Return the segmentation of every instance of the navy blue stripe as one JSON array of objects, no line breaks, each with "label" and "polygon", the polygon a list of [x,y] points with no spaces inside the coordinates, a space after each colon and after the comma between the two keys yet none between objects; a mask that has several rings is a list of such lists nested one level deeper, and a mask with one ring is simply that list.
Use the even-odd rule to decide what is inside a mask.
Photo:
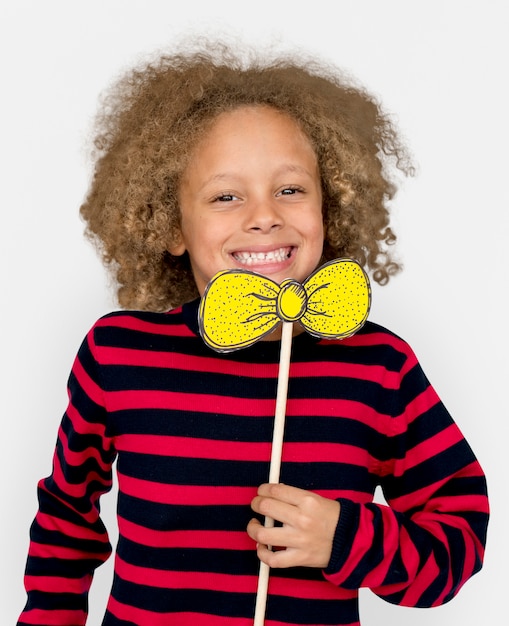
[{"label": "navy blue stripe", "polygon": [[[124,452],[119,456],[118,471],[122,474],[134,478],[167,484],[213,486],[251,486],[256,487],[267,480],[269,459],[264,462],[219,460],[130,453]],[[377,479],[363,466],[341,463],[338,459],[337,463],[322,462],[304,463],[285,462],[282,467],[281,481],[298,486],[305,485],[309,488],[320,489],[352,489],[369,494],[374,489]]]}]

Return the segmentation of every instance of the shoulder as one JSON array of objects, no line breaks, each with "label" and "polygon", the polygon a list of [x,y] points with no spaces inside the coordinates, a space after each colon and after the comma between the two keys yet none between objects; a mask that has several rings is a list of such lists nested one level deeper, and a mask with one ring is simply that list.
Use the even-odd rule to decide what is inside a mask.
[{"label": "shoulder", "polygon": [[137,310],[117,310],[105,314],[98,319],[95,326],[114,325],[121,324],[128,321],[134,322],[138,321],[142,323],[165,324],[179,317],[182,313],[182,307],[181,307],[164,312],[156,312]]},{"label": "shoulder", "polygon": [[[352,336],[332,343],[341,346],[341,352],[350,352],[350,359],[357,362],[375,366],[381,366],[395,372],[405,370],[417,365],[417,359],[413,350],[406,341],[393,331],[368,320],[361,329]],[[322,340],[321,347],[327,346],[327,340]]]},{"label": "shoulder", "polygon": [[96,346],[114,345],[121,346],[125,344],[134,345],[138,344],[147,346],[159,338],[174,336],[180,337],[195,336],[185,322],[182,313],[182,307],[164,313],[133,310],[122,310],[110,312],[99,318],[93,325],[88,334],[88,339]]},{"label": "shoulder", "polygon": [[356,346],[385,346],[404,353],[411,353],[413,352],[409,344],[400,336],[394,332],[374,322],[367,321],[359,331],[350,337],[342,340],[343,345]]}]

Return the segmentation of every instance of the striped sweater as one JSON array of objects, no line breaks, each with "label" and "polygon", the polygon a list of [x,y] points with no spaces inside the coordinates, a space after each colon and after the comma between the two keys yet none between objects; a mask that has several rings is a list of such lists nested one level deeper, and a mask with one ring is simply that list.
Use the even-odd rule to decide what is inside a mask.
[{"label": "striped sweater", "polygon": [[[119,541],[115,553],[114,578],[103,626],[214,626],[226,623],[236,626],[252,625],[259,564],[253,543],[245,529],[253,514],[249,506],[259,484],[267,481],[279,359],[279,341],[261,341],[247,349],[220,355],[206,347],[197,332],[197,300],[169,313],[117,312],[101,318],[87,335],[78,353],[69,380],[69,403],[59,430],[52,474],[39,482],[39,509],[33,524],[25,580],[29,599],[17,625],[79,626],[86,622],[87,594],[95,568],[108,558],[112,549],[99,514],[99,497],[112,487],[112,463],[117,459]],[[293,339],[281,481],[340,501],[341,513],[334,539],[331,559],[326,569],[296,568],[271,570],[266,625],[358,625],[358,587],[368,587],[388,601],[408,606],[434,606],[448,601],[481,566],[488,514],[484,475],[471,450],[427,380],[409,345],[386,329],[369,322],[355,336],[341,341],[320,340],[305,333]],[[381,485],[387,505],[372,502],[376,485]]]}]

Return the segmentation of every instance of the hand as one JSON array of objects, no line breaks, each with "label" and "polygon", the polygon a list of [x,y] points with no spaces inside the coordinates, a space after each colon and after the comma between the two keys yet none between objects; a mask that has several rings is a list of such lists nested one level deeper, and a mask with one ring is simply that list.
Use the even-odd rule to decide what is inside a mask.
[{"label": "hand", "polygon": [[[283,523],[283,527],[265,527],[256,519],[252,519],[246,528],[250,537],[257,542],[257,554],[260,559],[272,568],[282,568],[300,566],[326,568],[330,559],[333,539],[340,513],[340,506],[337,501],[322,497],[312,492],[281,484],[264,484],[259,487],[258,494],[251,503],[251,507],[255,512]],[[273,552],[268,546],[278,546]]]}]

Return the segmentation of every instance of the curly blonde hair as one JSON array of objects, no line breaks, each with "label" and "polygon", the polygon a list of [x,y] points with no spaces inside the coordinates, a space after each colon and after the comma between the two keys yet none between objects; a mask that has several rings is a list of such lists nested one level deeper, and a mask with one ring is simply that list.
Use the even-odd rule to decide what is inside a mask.
[{"label": "curly blonde hair", "polygon": [[388,204],[396,190],[389,166],[409,175],[412,169],[408,155],[392,123],[373,96],[344,76],[337,68],[292,56],[260,60],[255,53],[236,55],[226,45],[203,45],[196,51],[163,54],[156,60],[130,71],[107,92],[96,120],[93,180],[80,212],[86,223],[86,234],[97,246],[107,267],[111,269],[117,281],[119,302],[122,307],[161,311],[177,306],[198,295],[187,254],[173,257],[168,251],[179,238],[180,218],[178,195],[180,181],[194,147],[219,114],[246,105],[267,105],[285,113],[300,125],[316,151],[321,177],[325,234],[323,261],[348,256],[360,262],[379,284],[385,284],[401,267],[390,255],[388,248],[396,239],[390,226]]}]

